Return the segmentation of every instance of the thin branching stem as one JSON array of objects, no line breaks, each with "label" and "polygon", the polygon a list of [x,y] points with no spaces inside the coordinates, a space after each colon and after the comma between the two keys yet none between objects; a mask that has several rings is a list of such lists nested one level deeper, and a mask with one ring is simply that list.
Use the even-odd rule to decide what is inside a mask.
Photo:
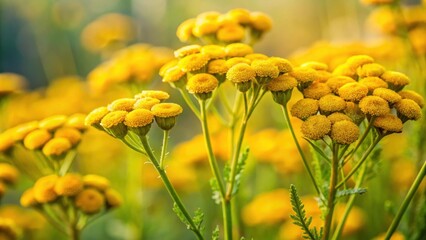
[{"label": "thin branching stem", "polygon": [[333,220],[333,216],[335,205],[335,199],[337,190],[336,187],[338,175],[338,164],[339,166],[338,157],[339,145],[336,143],[332,143],[333,145],[333,149],[332,166],[330,179],[329,190],[327,205],[327,209],[328,211],[325,219],[324,232],[324,240],[328,240],[331,233]]},{"label": "thin branching stem", "polygon": [[160,160],[160,168],[163,169],[164,169],[164,163],[167,151],[167,147],[168,143],[169,132],[168,130],[164,130],[163,133],[163,138],[161,151]]}]

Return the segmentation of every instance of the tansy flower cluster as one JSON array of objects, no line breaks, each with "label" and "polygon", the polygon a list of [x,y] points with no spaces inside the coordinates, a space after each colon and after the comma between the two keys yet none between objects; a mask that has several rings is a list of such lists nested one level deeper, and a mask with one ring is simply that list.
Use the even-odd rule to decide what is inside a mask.
[{"label": "tansy flower cluster", "polygon": [[224,14],[212,11],[201,13],[197,17],[186,20],[178,26],[176,34],[180,41],[185,42],[193,42],[197,40],[210,44],[224,44],[238,42],[247,42],[254,43],[266,32],[272,28],[272,21],[270,17],[261,12],[251,12],[245,9],[237,8],[238,9],[233,9]]},{"label": "tansy flower cluster", "polygon": [[225,46],[213,45],[189,45],[181,48],[175,51],[176,60],[172,61],[165,65],[160,70],[160,74],[163,78],[163,82],[167,82],[176,88],[184,89],[202,99],[207,99],[211,97],[214,90],[226,80],[234,84],[240,92],[246,92],[254,87],[265,87],[269,83],[268,88],[275,89],[283,87],[278,82],[282,83],[286,79],[291,78],[287,73],[292,70],[292,65],[287,59],[276,57],[269,57],[263,54],[254,53],[252,46],[242,43],[233,43]]},{"label": "tansy flower cluster", "polygon": [[13,166],[9,164],[5,163],[0,163],[0,199],[1,199],[7,189],[8,186],[15,184],[18,178],[19,174],[18,170]]},{"label": "tansy flower cluster", "polygon": [[380,134],[385,135],[402,131],[403,123],[409,120],[417,120],[422,116],[421,109],[424,105],[423,97],[414,91],[402,89],[409,84],[409,78],[401,73],[387,70],[367,55],[357,55],[347,59],[345,63],[338,66],[332,73],[325,76],[321,71],[328,71],[324,65],[308,63],[296,69],[291,74],[298,80],[298,88],[303,94],[303,98],[294,104],[291,109],[291,114],[304,121],[300,129],[306,138],[313,140],[318,140],[328,136],[338,144],[350,144],[358,140],[360,133],[358,125],[366,118],[371,121]]},{"label": "tansy flower cluster", "polygon": [[[120,206],[122,202],[121,195],[115,190],[111,188],[109,180],[99,175],[89,175],[81,176],[78,174],[68,173],[62,176],[59,176],[55,174],[43,176],[37,180],[33,186],[25,191],[21,197],[20,201],[22,206],[27,207],[32,207],[36,208],[40,207],[44,204],[62,204],[66,203],[71,204],[63,207],[69,207],[77,209],[81,214],[90,215],[96,214]],[[62,199],[68,199],[66,200],[59,201]]]},{"label": "tansy flower cluster", "polygon": [[18,147],[22,147],[25,149],[34,153],[35,157],[40,158],[36,164],[36,166],[44,166],[37,170],[41,171],[46,167],[53,171],[58,171],[63,163],[65,157],[71,150],[75,149],[80,142],[83,134],[87,127],[84,125],[85,115],[77,113],[70,116],[62,115],[54,115],[38,121],[33,121],[21,124],[7,130],[0,134],[0,153],[4,154],[12,159],[12,160],[19,168],[23,167],[26,168],[26,166],[21,166],[19,161],[13,161],[13,148]]},{"label": "tansy flower cluster", "polygon": [[115,53],[106,61],[102,63],[91,71],[87,77],[90,88],[96,93],[102,93],[109,89],[113,86],[119,84],[125,84],[130,88],[134,87],[139,88],[148,85],[153,79],[158,70],[162,65],[170,60],[173,56],[171,50],[165,48],[155,47],[145,44],[134,44]]},{"label": "tansy flower cluster", "polygon": [[85,120],[85,125],[95,127],[106,132],[112,136],[117,138],[122,139],[130,132],[140,136],[145,136],[149,131],[154,118],[159,127],[164,130],[170,130],[175,124],[177,116],[181,114],[183,110],[180,105],[173,103],[165,103],[163,101],[169,98],[169,94],[163,91],[145,90],[131,98],[124,98],[118,99],[112,102],[107,106],[100,107],[95,109],[89,113]]}]

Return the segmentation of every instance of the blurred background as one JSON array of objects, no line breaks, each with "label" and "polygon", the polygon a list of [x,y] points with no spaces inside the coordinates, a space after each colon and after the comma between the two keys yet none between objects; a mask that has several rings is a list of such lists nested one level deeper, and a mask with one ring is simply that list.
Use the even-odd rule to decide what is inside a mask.
[{"label": "blurred background", "polygon": [[[426,39],[426,18],[425,1],[402,1],[402,13],[408,22],[401,35],[398,19],[386,7],[364,4],[375,1],[361,0],[264,0],[203,0],[0,0],[0,73],[18,73],[22,80],[0,109],[0,131],[27,121],[41,119],[56,114],[86,113],[119,97],[130,97],[135,94],[128,87],[118,88],[94,81],[105,74],[101,71],[120,50],[152,52],[147,58],[154,66],[142,88],[162,89],[170,93],[172,102],[181,102],[185,112],[171,135],[169,175],[190,209],[202,208],[206,215],[206,233],[210,233],[220,221],[220,208],[213,203],[208,182],[209,172],[204,147],[196,119],[184,104],[177,91],[162,83],[157,73],[160,66],[172,57],[173,50],[185,45],[176,36],[176,29],[184,21],[206,11],[216,11],[223,13],[235,8],[264,12],[273,20],[273,26],[254,47],[255,51],[266,55],[288,58],[296,65],[309,61],[327,62],[331,70],[353,54],[369,54],[389,69],[405,72],[412,80],[410,87],[425,95],[425,67]],[[306,174],[284,123],[279,109],[268,95],[255,112],[246,143],[253,145],[241,195],[239,200],[242,204],[237,211],[244,235],[249,239],[299,239],[300,235],[289,220],[290,208],[287,189],[291,183],[296,183],[311,214],[319,215]],[[121,208],[100,218],[84,231],[82,239],[192,239],[192,235],[179,221],[171,210],[172,205],[157,176],[141,157],[125,148],[120,142],[94,130],[88,130],[80,145],[75,170],[84,174],[93,173],[106,176],[124,197],[124,203]],[[344,239],[371,239],[385,231],[402,199],[416,174],[419,162],[425,154],[421,138],[409,139],[410,134],[421,132],[422,127],[413,123],[406,133],[388,137],[375,156],[382,152],[377,172],[372,173],[368,184],[369,192],[361,197],[344,233]],[[24,235],[24,239],[63,239],[62,235],[42,221],[27,217],[15,209],[23,189],[31,185],[31,180],[23,176],[16,187],[10,190],[1,201],[0,217],[9,216],[22,221],[22,227],[32,234]],[[219,126],[211,126],[218,158],[226,159],[229,153],[223,142],[224,136]],[[413,220],[420,210],[414,208],[402,228],[406,234],[413,232]],[[159,143],[161,135],[153,130],[151,138]],[[426,214],[424,201],[419,203],[423,207],[422,214]],[[143,44],[133,48],[126,48],[135,44]],[[113,69],[115,74],[123,69]]]}]

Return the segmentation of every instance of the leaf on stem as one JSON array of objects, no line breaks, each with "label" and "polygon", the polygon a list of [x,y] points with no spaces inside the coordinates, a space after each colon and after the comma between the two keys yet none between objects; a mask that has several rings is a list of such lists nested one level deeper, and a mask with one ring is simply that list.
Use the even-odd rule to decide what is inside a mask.
[{"label": "leaf on stem", "polygon": [[352,189],[338,190],[336,194],[336,198],[344,197],[346,196],[358,194],[360,195],[366,193],[367,191],[367,189],[365,188],[350,188]]},{"label": "leaf on stem", "polygon": [[221,201],[221,197],[219,185],[216,179],[215,178],[211,178],[210,180],[210,184],[212,191],[212,198],[215,202],[216,204],[220,204],[222,200]]},{"label": "leaf on stem", "polygon": [[303,203],[301,201],[297,193],[296,187],[292,184],[291,183],[290,190],[290,195],[292,208],[295,213],[294,215],[290,215],[291,219],[292,219],[294,224],[300,227],[303,232],[302,236],[304,239],[319,240],[322,238],[323,228],[320,228],[320,229],[319,233],[316,228],[309,228],[310,225],[312,221],[312,217],[307,218]]},{"label": "leaf on stem", "polygon": [[202,226],[202,224],[204,220],[204,214],[199,207],[194,213],[193,221],[196,226],[197,230],[201,232],[204,228],[204,226]]},{"label": "leaf on stem", "polygon": [[191,227],[188,221],[185,217],[183,213],[176,203],[174,203],[173,208],[173,210],[181,221],[186,225],[187,229],[191,229]]},{"label": "leaf on stem", "polygon": [[234,188],[232,194],[233,195],[237,194],[240,184],[243,171],[244,173],[245,164],[246,166],[246,161],[248,157],[249,152],[249,148],[247,147],[242,153],[239,158],[238,161],[235,178],[235,183]]},{"label": "leaf on stem", "polygon": [[219,230],[219,226],[217,225],[215,229],[213,230],[212,235],[212,240],[219,240],[219,236],[220,232]]}]

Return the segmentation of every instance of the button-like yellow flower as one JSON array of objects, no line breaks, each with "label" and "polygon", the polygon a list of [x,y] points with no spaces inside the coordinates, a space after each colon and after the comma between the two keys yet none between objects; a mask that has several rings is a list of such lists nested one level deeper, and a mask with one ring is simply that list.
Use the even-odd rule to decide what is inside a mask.
[{"label": "button-like yellow flower", "polygon": [[40,178],[36,181],[33,188],[34,192],[34,198],[40,203],[46,203],[51,202],[57,199],[58,195],[57,194],[54,190],[54,187],[59,177],[57,175],[53,174],[52,175],[48,175]]},{"label": "button-like yellow flower", "polygon": [[324,63],[313,61],[309,61],[311,62],[306,62],[301,65],[300,67],[304,67],[311,68],[315,70],[324,70],[324,71],[328,70],[328,65]]},{"label": "button-like yellow flower", "polygon": [[343,98],[340,97],[332,94],[328,94],[328,95],[321,97],[318,102],[320,111],[326,115],[330,114],[330,113],[342,111],[346,108],[346,103]]},{"label": "button-like yellow flower", "polygon": [[105,199],[103,195],[98,191],[96,189],[88,188],[87,188],[78,193],[78,194],[75,198],[75,206],[84,213],[87,214],[95,214],[101,211],[105,204]]},{"label": "button-like yellow flower", "polygon": [[[247,54],[244,58],[248,59],[251,63],[254,60],[266,60],[270,58],[267,55],[259,53],[250,53],[252,54]],[[273,64],[278,67],[275,60],[274,62],[273,60]]]},{"label": "button-like yellow flower", "polygon": [[178,66],[175,66],[170,68],[164,73],[162,81],[170,83],[172,86],[179,87],[183,86],[185,83],[185,81],[186,73],[179,68]]},{"label": "button-like yellow flower", "polygon": [[254,60],[251,64],[251,66],[256,73],[256,79],[259,84],[265,84],[267,83],[274,78],[278,77],[278,76],[280,72],[277,66],[274,65],[272,61],[266,60]]},{"label": "button-like yellow flower", "polygon": [[249,58],[241,57],[233,57],[226,60],[226,65],[228,68],[228,69],[232,67],[237,64],[241,63],[245,63],[249,65],[251,64],[251,60],[247,59]]},{"label": "button-like yellow flower", "polygon": [[400,117],[403,122],[404,122],[408,120],[417,120],[421,118],[422,116],[422,112],[420,106],[414,101],[410,99],[402,99],[401,101],[397,102],[394,106],[397,111],[399,119]]},{"label": "button-like yellow flower", "polygon": [[181,70],[185,72],[194,72],[203,68],[208,62],[210,60],[208,56],[202,53],[196,53],[198,54],[194,54],[186,56],[183,58],[179,60],[178,65]]},{"label": "button-like yellow flower", "polygon": [[366,63],[368,64],[364,64],[357,69],[357,73],[359,77],[363,78],[364,77],[378,77],[382,75],[385,71],[385,69],[382,65],[375,63]]},{"label": "button-like yellow flower", "polygon": [[85,125],[89,126],[93,126],[102,129],[101,125],[100,124],[103,117],[109,113],[109,110],[106,108],[108,107],[101,106],[103,107],[99,107],[91,111],[86,117],[85,121]]},{"label": "button-like yellow flower", "polygon": [[127,129],[126,127],[123,123],[128,112],[126,111],[113,111],[115,112],[110,112],[102,118],[101,122],[101,126],[114,137],[120,138],[124,137],[127,133]]},{"label": "button-like yellow flower", "polygon": [[42,151],[46,156],[52,156],[54,157],[59,156],[66,152],[72,148],[72,144],[71,143],[68,139],[60,137],[58,138],[54,138],[50,140],[43,146]]},{"label": "button-like yellow flower", "polygon": [[106,207],[109,208],[115,208],[120,206],[123,202],[123,200],[119,192],[111,188],[109,188],[104,192],[104,196],[106,201]]},{"label": "button-like yellow flower", "polygon": [[225,51],[227,55],[227,57],[243,57],[246,55],[253,53],[253,48],[250,46],[246,44],[242,43],[233,43],[226,46],[225,47]]},{"label": "button-like yellow flower", "polygon": [[39,204],[35,197],[34,192],[34,188],[30,188],[26,190],[25,190],[21,196],[20,200],[20,204],[24,207],[31,207],[36,206]]},{"label": "button-like yellow flower", "polygon": [[124,124],[129,128],[129,130],[134,132],[138,135],[141,136],[145,136],[149,131],[152,123],[154,119],[154,116],[152,112],[146,109],[136,109],[131,112],[126,116]]},{"label": "button-like yellow flower", "polygon": [[344,145],[350,144],[358,140],[359,134],[359,130],[358,126],[351,121],[346,120],[342,120],[334,123],[331,128],[331,132],[330,136],[332,140],[340,144],[346,144]]},{"label": "button-like yellow flower", "polygon": [[71,127],[79,130],[82,131],[86,130],[87,126],[85,125],[85,121],[86,115],[81,113],[77,113],[68,117],[67,121],[65,124],[66,127]]},{"label": "button-like yellow flower", "polygon": [[55,185],[54,189],[56,193],[60,196],[74,196],[78,194],[79,192],[83,190],[83,181],[81,176],[77,174],[69,173],[68,173],[58,179]]},{"label": "button-like yellow flower", "polygon": [[369,89],[369,93],[371,93],[377,88],[387,88],[388,86],[388,84],[384,81],[378,77],[367,77],[360,79],[359,82],[360,83],[364,85]]},{"label": "button-like yellow flower", "polygon": [[289,74],[294,77],[301,83],[310,83],[314,81],[318,78],[318,74],[317,73],[314,69],[306,67],[297,67],[292,69],[294,70],[289,73]]},{"label": "button-like yellow flower", "polygon": [[252,66],[249,65],[245,63],[238,63],[230,68],[225,77],[236,85],[239,91],[244,92],[250,89],[252,81],[256,80],[256,73]]},{"label": "button-like yellow flower", "polygon": [[55,130],[56,129],[62,126],[66,123],[67,119],[67,116],[65,115],[53,115],[55,116],[48,117],[40,121],[39,126],[41,129],[45,129],[49,131]]},{"label": "button-like yellow flower", "polygon": [[181,23],[178,27],[176,33],[177,36],[181,42],[188,42],[194,37],[192,33],[195,26],[196,19],[194,18],[190,18],[192,19],[188,19]]},{"label": "button-like yellow flower", "polygon": [[45,129],[38,129],[31,132],[25,137],[23,142],[25,147],[31,150],[33,150],[41,148],[47,142],[52,138],[52,134]]},{"label": "button-like yellow flower", "polygon": [[138,99],[146,97],[150,97],[155,98],[161,100],[159,101],[167,100],[170,96],[167,92],[156,90],[143,90],[142,92],[134,96],[135,99]]},{"label": "button-like yellow flower", "polygon": [[402,132],[403,126],[401,119],[394,115],[389,113],[385,115],[381,116],[375,118],[374,121],[373,125],[383,134],[399,133]]},{"label": "button-like yellow flower", "polygon": [[242,8],[235,8],[237,9],[232,9],[228,11],[225,15],[227,18],[237,23],[244,25],[249,24],[251,20],[250,15],[250,11],[247,10]]},{"label": "button-like yellow flower", "polygon": [[361,99],[359,103],[359,107],[364,114],[372,116],[382,116],[388,114],[390,111],[389,105],[387,101],[380,97],[376,96],[367,96],[362,99]]},{"label": "button-like yellow flower", "polygon": [[11,129],[10,128],[10,133],[13,140],[16,141],[22,141],[25,137],[26,135],[35,130],[39,128],[39,122],[37,121],[32,121],[30,122],[21,124],[16,126]]},{"label": "button-like yellow flower", "polygon": [[164,130],[170,130],[175,124],[176,120],[176,116],[177,116],[181,114],[183,110],[181,106],[177,104],[173,103],[162,103],[154,106],[151,110],[155,117],[156,123],[157,121],[158,126]]},{"label": "button-like yellow flower", "polygon": [[207,73],[215,75],[215,76],[222,75],[226,74],[229,69],[226,63],[227,61],[223,59],[217,59],[210,61],[207,67]]},{"label": "button-like yellow flower", "polygon": [[307,98],[305,98],[298,101],[292,106],[290,111],[293,116],[298,118],[304,120],[313,115],[317,114],[319,108],[318,101],[313,99]]},{"label": "button-like yellow flower", "polygon": [[84,187],[87,187],[94,188],[102,192],[109,188],[110,186],[110,182],[107,178],[97,175],[93,174],[89,174],[84,176],[83,175],[83,179]]},{"label": "button-like yellow flower", "polygon": [[316,116],[311,116],[305,121],[303,123],[301,127],[301,131],[304,136],[312,140],[318,140],[322,138],[328,134],[330,132],[331,128],[331,122],[326,116],[322,115],[314,115]]},{"label": "button-like yellow flower", "polygon": [[217,45],[206,45],[201,48],[201,53],[205,54],[206,55],[211,59],[214,59],[225,58],[226,56],[225,48],[221,46]]},{"label": "button-like yellow flower", "polygon": [[155,105],[160,103],[160,100],[156,98],[149,97],[145,97],[137,100],[133,106],[133,108],[134,110],[139,109],[145,109],[149,110]]},{"label": "button-like yellow flower", "polygon": [[397,91],[401,90],[404,86],[408,85],[410,81],[408,77],[404,74],[399,72],[391,71],[385,71],[380,77],[389,84],[389,88],[395,91]]},{"label": "button-like yellow flower", "polygon": [[352,82],[354,83],[348,83],[339,88],[338,92],[340,97],[347,101],[358,102],[368,94],[368,87],[362,84],[357,82]]},{"label": "button-like yellow flower", "polygon": [[68,139],[71,143],[74,146],[80,142],[82,137],[82,134],[77,129],[68,127],[63,127],[58,129],[57,129],[54,134],[54,137],[57,138],[61,137],[64,138]]},{"label": "button-like yellow flower", "polygon": [[110,112],[117,111],[125,111],[129,112],[129,111],[133,110],[133,105],[136,101],[136,99],[132,98],[121,98],[116,100],[115,100],[108,105],[108,107],[107,107]]},{"label": "button-like yellow flower", "polygon": [[6,131],[0,134],[0,153],[5,152],[8,150],[13,146],[15,142],[13,138],[10,130],[8,131]]},{"label": "button-like yellow flower", "polygon": [[399,94],[394,91],[390,89],[384,88],[376,88],[375,90],[374,88],[373,94],[374,96],[378,96],[384,99],[390,103],[391,104],[393,104],[401,100],[402,98]]},{"label": "button-like yellow flower", "polygon": [[403,90],[398,92],[398,94],[404,99],[410,99],[416,102],[420,107],[421,108],[423,108],[425,103],[424,104],[424,99],[421,95],[414,91],[410,90]]},{"label": "button-like yellow flower", "polygon": [[13,166],[9,164],[5,163],[0,163],[0,178],[1,182],[3,182],[7,184],[13,184],[17,181],[19,174],[18,170]]},{"label": "button-like yellow flower", "polygon": [[238,24],[234,23],[230,23],[224,25],[220,27],[216,33],[216,37],[219,41],[227,43],[238,42],[242,41],[244,39],[245,35],[245,31],[244,27],[243,27]]},{"label": "button-like yellow flower", "polygon": [[297,86],[297,80],[293,77],[287,74],[283,74],[281,75],[280,75],[276,78],[272,79],[267,85],[267,89],[272,92],[285,91],[292,89]]},{"label": "button-like yellow flower", "polygon": [[332,72],[334,76],[345,76],[350,77],[355,79],[356,77],[356,70],[352,69],[348,64],[344,63],[345,64],[338,65]]},{"label": "button-like yellow flower", "polygon": [[251,27],[255,30],[263,32],[268,31],[272,28],[272,19],[267,15],[261,12],[252,12],[251,11],[250,16]]},{"label": "button-like yellow flower", "polygon": [[303,89],[303,94],[305,98],[310,98],[315,99],[317,100],[326,95],[331,93],[331,89],[329,88],[327,84],[319,82],[320,81],[314,81],[314,82],[307,87],[308,88]]},{"label": "button-like yellow flower", "polygon": [[335,112],[327,116],[327,117],[331,122],[333,124],[339,121],[347,120],[348,121],[353,121],[349,116],[343,113],[339,112]]},{"label": "button-like yellow flower", "polygon": [[174,51],[174,56],[177,58],[182,58],[186,56],[198,53],[200,53],[201,47],[202,46],[198,45],[194,44],[195,45],[188,45],[180,48]]},{"label": "button-like yellow flower", "polygon": [[329,78],[326,83],[330,88],[333,93],[338,94],[338,90],[344,85],[348,83],[352,83],[356,82],[355,80],[350,77],[346,76],[335,76]]},{"label": "button-like yellow flower", "polygon": [[195,94],[202,94],[198,96],[200,96],[206,94],[207,99],[208,98],[210,97],[212,92],[218,87],[219,82],[216,77],[210,74],[204,73],[199,73],[201,74],[196,74],[190,78],[188,80],[186,87],[189,92]]},{"label": "button-like yellow flower", "polygon": [[276,66],[277,66],[281,74],[283,73],[287,73],[292,71],[293,70],[293,66],[289,60],[283,58],[277,57],[272,57],[268,59],[270,61]]},{"label": "button-like yellow flower", "polygon": [[365,55],[356,55],[349,57],[346,61],[346,65],[351,69],[354,71],[355,71],[360,67],[365,64],[373,63],[374,61],[374,60],[371,56]]}]

